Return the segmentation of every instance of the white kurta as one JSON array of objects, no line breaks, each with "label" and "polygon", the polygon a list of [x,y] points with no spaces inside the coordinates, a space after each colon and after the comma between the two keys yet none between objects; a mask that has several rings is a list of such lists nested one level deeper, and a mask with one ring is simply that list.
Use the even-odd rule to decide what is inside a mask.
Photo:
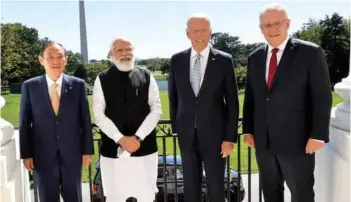
[{"label": "white kurta", "polygon": [[[152,202],[155,198],[155,194],[158,190],[156,185],[157,179],[157,160],[158,162],[157,152],[146,156],[138,157],[131,157],[129,152],[125,151],[121,152],[118,152],[120,158],[109,158],[101,156],[100,161],[100,165],[103,189],[106,197],[106,202],[125,202],[127,198],[132,197],[136,198],[140,202]],[[109,118],[105,114],[106,103],[99,78],[98,76],[95,81],[93,92],[93,112],[96,125],[109,137],[117,143],[123,135]],[[154,77],[150,73],[149,98],[148,103],[150,107],[150,112],[137,131],[135,135],[139,137],[142,141],[156,126],[162,113],[162,109],[160,100],[158,87]]]}]

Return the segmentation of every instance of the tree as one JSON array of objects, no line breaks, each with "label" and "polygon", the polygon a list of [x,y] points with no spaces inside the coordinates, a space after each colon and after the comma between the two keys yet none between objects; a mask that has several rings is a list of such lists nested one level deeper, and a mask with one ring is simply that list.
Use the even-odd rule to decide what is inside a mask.
[{"label": "tree", "polygon": [[2,70],[1,79],[1,85],[8,85],[12,83],[19,83],[31,77],[41,74],[44,70],[40,65],[38,61],[38,57],[41,47],[42,41],[39,40],[38,36],[38,32],[35,28],[30,28],[19,23],[1,24],[1,66]]},{"label": "tree", "polygon": [[82,57],[80,53],[74,53],[71,51],[67,51],[66,54],[68,57],[68,61],[67,63],[65,72],[68,74],[72,75],[80,65],[83,65],[84,63],[82,59]]},{"label": "tree", "polygon": [[84,65],[82,64],[78,64],[78,66],[76,70],[75,70],[73,74],[74,76],[82,79],[85,80],[87,79],[87,71]]},{"label": "tree", "polygon": [[316,44],[321,44],[321,38],[323,30],[319,22],[315,20],[311,19],[308,19],[310,20],[306,23],[304,23],[302,29],[298,31],[293,34],[293,37],[301,39],[312,42]]},{"label": "tree", "polygon": [[326,56],[329,69],[329,73],[331,82],[333,86],[343,78],[347,76],[349,71],[350,49],[350,19],[343,20],[343,17],[336,13],[335,13],[330,17],[326,16],[324,20],[320,20],[318,21],[310,19],[308,23],[305,23],[302,29],[293,34],[293,36],[301,39],[315,43],[322,47]]},{"label": "tree", "polygon": [[347,76],[349,71],[350,57],[350,33],[346,26],[345,27],[345,22],[342,16],[339,16],[336,12],[330,17],[326,16],[325,20],[321,20],[320,24],[323,30],[321,40],[321,46],[325,51],[329,68],[330,79],[333,86],[343,78]]}]

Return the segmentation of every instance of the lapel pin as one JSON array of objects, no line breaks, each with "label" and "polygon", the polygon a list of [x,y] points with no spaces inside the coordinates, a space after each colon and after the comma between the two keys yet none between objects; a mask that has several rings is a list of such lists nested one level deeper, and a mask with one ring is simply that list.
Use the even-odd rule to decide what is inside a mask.
[{"label": "lapel pin", "polygon": [[215,60],[215,58],[212,58],[212,60]]}]

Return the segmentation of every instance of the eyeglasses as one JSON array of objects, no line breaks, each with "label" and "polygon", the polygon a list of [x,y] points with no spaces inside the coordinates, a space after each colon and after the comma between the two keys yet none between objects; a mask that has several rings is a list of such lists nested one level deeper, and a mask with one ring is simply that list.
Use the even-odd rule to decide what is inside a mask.
[{"label": "eyeglasses", "polygon": [[289,19],[285,19],[281,21],[272,22],[264,24],[259,25],[263,28],[268,29],[275,27],[273,28],[281,26],[282,24],[283,23]]}]

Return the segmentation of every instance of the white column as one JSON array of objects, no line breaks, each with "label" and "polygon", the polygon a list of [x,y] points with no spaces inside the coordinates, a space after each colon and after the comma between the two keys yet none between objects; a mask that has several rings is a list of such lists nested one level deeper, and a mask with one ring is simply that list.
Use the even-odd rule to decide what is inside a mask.
[{"label": "white column", "polygon": [[[0,201],[7,202],[31,202],[31,198],[29,186],[29,182],[28,173],[25,169],[19,157],[19,148],[18,133],[16,134],[13,127],[11,123],[8,122],[0,117],[0,181]],[[4,98],[0,95],[0,109],[6,104]]]},{"label": "white column", "polygon": [[316,198],[316,202],[350,202],[350,139],[350,100],[351,78],[350,73],[347,78],[343,79],[340,83],[336,84],[334,88],[337,93],[345,100],[332,109],[330,127],[330,142],[320,151],[316,152],[315,186]]}]

